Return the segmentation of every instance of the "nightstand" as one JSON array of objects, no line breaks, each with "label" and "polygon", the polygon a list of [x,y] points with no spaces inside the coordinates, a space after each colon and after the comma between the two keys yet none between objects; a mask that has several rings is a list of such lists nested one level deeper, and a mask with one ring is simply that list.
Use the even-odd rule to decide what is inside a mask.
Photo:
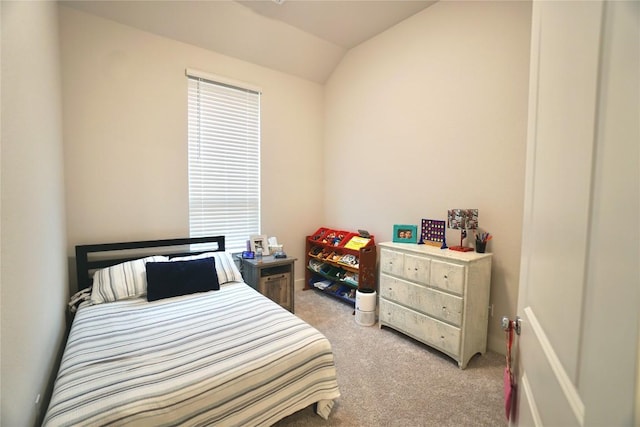
[{"label": "nightstand", "polygon": [[298,259],[289,257],[285,258],[275,258],[272,256],[265,256],[259,261],[255,259],[244,259],[238,256],[241,271],[244,281],[259,292],[293,313],[294,313],[294,262]]}]

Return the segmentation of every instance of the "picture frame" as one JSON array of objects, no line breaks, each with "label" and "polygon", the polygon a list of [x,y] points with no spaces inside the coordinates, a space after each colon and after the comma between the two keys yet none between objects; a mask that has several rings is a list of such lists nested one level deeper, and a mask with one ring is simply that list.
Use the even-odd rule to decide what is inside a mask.
[{"label": "picture frame", "polygon": [[269,247],[266,235],[250,235],[250,247],[252,252],[256,253],[256,248],[262,248],[262,252],[263,256],[269,255]]},{"label": "picture frame", "polygon": [[395,224],[393,230],[393,242],[406,243],[417,243],[417,226],[415,225]]}]

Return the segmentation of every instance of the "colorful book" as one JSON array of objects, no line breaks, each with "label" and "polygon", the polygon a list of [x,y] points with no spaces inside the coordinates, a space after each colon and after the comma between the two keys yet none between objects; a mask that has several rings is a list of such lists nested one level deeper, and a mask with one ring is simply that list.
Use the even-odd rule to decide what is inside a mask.
[{"label": "colorful book", "polygon": [[366,246],[370,241],[372,239],[358,236],[353,236],[349,241],[344,247],[350,249],[358,250],[359,249]]}]

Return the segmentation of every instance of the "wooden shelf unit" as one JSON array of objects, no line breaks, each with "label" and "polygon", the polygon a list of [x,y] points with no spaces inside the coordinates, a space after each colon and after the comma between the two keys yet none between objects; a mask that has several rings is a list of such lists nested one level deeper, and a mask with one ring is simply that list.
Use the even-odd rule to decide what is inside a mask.
[{"label": "wooden shelf unit", "polygon": [[[355,306],[355,293],[357,289],[377,289],[377,254],[374,236],[370,236],[367,244],[357,249],[345,247],[353,237],[358,237],[358,233],[349,232],[325,228],[321,228],[315,233],[306,237],[305,274],[305,285],[304,290],[315,289]],[[315,283],[323,283],[327,285],[323,290]],[[343,237],[337,241],[330,236]]]}]

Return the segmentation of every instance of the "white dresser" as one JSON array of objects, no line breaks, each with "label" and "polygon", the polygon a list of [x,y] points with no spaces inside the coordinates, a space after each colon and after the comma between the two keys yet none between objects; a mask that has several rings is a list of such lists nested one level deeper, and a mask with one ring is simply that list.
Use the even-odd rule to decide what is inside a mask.
[{"label": "white dresser", "polygon": [[380,294],[379,313],[380,327],[387,326],[397,330],[443,352],[457,361],[460,368],[464,369],[475,354],[486,352],[491,268],[491,254],[470,252],[458,252],[427,245],[385,242],[380,244],[380,271],[379,286]]}]

